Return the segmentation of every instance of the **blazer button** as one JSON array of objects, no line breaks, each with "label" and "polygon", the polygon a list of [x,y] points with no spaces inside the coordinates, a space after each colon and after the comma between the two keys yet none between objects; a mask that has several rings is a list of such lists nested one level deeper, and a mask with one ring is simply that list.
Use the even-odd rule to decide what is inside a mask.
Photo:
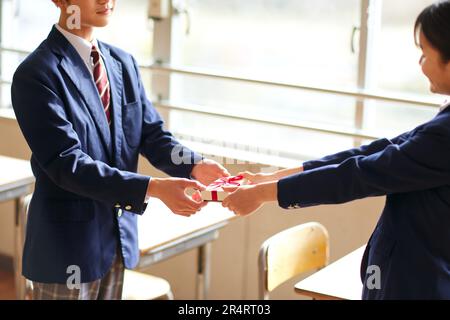
[{"label": "blazer button", "polygon": [[125,208],[125,210],[129,210],[128,211],[132,209],[132,206],[131,205],[127,205]]},{"label": "blazer button", "polygon": [[117,216],[120,218],[121,217],[123,212],[122,209],[119,209],[117,213]]}]

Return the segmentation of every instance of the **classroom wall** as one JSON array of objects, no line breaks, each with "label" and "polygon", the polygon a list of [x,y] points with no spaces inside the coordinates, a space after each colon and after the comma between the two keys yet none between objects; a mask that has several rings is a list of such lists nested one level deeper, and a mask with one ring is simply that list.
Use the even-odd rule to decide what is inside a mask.
[{"label": "classroom wall", "polygon": [[[259,247],[265,239],[277,232],[291,226],[310,221],[317,221],[325,225],[329,231],[331,243],[331,262],[364,244],[367,240],[374,227],[384,203],[384,197],[356,201],[342,205],[323,206],[291,211],[282,210],[275,205],[267,205],[251,216],[239,219],[232,222],[220,231],[219,239],[212,244],[212,258],[210,299],[257,299],[257,259]],[[146,271],[154,275],[162,276],[170,282],[176,299],[195,299],[196,250],[193,250],[150,267]],[[18,128],[16,121],[11,119],[0,118],[0,154],[29,160],[30,152]],[[13,249],[13,203],[0,203],[0,254],[12,255]],[[275,299],[300,299],[293,291],[293,285],[297,279],[278,288],[271,296]],[[163,176],[160,172],[151,167],[145,160],[141,159],[139,167],[141,172],[145,174]],[[245,165],[233,165],[228,168],[233,173],[243,170],[250,169]],[[256,170],[257,166],[252,165],[251,169]]]}]

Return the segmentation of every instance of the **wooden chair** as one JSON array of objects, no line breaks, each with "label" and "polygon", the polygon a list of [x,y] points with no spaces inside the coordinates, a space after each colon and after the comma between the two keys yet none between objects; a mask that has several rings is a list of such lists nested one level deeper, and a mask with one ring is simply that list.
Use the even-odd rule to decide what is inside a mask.
[{"label": "wooden chair", "polygon": [[[146,273],[129,270],[126,270],[124,276],[124,281],[122,297],[123,300],[173,300],[173,294],[169,282],[162,278],[150,275]],[[25,237],[26,224],[29,205],[33,196],[31,195],[26,196],[21,204],[23,214],[20,214],[18,219],[24,220],[20,222],[23,228],[20,235],[21,243],[17,244],[23,248]],[[25,295],[26,299],[31,299],[32,295],[32,286],[30,281],[26,280],[22,277],[21,281],[24,281],[21,285],[25,291]]]},{"label": "wooden chair", "polygon": [[269,293],[286,281],[305,272],[315,271],[326,266],[329,261],[329,237],[326,228],[322,225],[316,222],[312,222],[299,225],[280,232],[267,239],[262,245],[259,252],[259,299],[269,300]]},{"label": "wooden chair", "polygon": [[122,296],[122,300],[173,300],[173,294],[169,282],[162,278],[150,275],[146,273],[128,270],[126,270],[124,276],[124,283]]}]

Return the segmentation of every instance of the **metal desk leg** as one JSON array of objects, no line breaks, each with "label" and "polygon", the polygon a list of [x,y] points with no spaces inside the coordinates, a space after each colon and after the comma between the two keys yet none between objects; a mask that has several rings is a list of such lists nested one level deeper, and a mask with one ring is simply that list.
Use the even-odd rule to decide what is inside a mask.
[{"label": "metal desk leg", "polygon": [[206,243],[198,248],[198,264],[196,288],[196,300],[206,300],[208,295],[208,291],[210,283],[210,271],[211,247],[211,243]]},{"label": "metal desk leg", "polygon": [[15,242],[14,251],[14,274],[15,282],[16,298],[19,300],[24,300],[26,295],[26,279],[22,275],[22,252],[24,243],[25,235],[26,208],[26,202],[25,197],[21,197],[15,201],[15,217],[14,238]]}]

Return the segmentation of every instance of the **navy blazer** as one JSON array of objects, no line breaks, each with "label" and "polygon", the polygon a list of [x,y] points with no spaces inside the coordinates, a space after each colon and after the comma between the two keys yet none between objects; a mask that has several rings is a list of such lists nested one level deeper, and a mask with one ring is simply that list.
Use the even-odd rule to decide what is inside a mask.
[{"label": "navy blazer", "polygon": [[[23,61],[15,73],[12,86],[12,103],[20,127],[32,152],[31,164],[36,180],[35,191],[30,205],[23,259],[23,276],[34,281],[48,283],[65,283],[69,276],[68,267],[74,265],[81,269],[81,282],[94,281],[104,276],[110,267],[119,242],[125,267],[132,268],[138,263],[139,255],[137,236],[137,216],[145,211],[144,201],[150,177],[136,173],[139,153],[143,155],[157,168],[172,176],[189,178],[194,165],[201,157],[178,143],[171,134],[163,129],[163,121],[146,96],[136,62],[131,55],[115,47],[99,42],[110,82],[112,114],[112,124],[109,128],[100,98],[91,74],[75,49],[54,26],[47,39]],[[190,163],[178,165],[172,159],[173,150],[184,150],[184,157],[189,156]]]},{"label": "navy blazer", "polygon": [[[282,179],[278,184],[278,198],[280,206],[287,208],[306,207],[325,204],[337,204],[372,196],[387,196],[384,210],[368,243],[361,267],[361,276],[364,284],[363,299],[450,299],[450,108],[447,108],[430,121],[391,140],[381,139],[362,147],[346,151],[317,160],[304,163],[305,172]],[[368,266],[378,266],[380,270],[381,288],[369,289],[368,282],[374,284],[374,269],[367,270]]]}]

